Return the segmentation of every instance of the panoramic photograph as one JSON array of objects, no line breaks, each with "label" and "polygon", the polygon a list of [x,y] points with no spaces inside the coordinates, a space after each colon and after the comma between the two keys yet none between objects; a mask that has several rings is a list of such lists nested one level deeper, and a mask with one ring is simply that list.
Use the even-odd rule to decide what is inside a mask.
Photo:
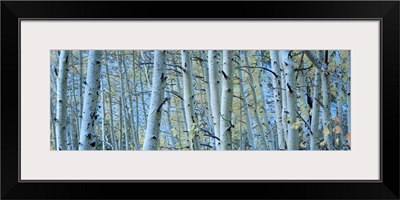
[{"label": "panoramic photograph", "polygon": [[50,150],[59,151],[147,151],[151,150],[164,151],[335,151],[351,151],[351,50],[178,50],[50,50]]}]

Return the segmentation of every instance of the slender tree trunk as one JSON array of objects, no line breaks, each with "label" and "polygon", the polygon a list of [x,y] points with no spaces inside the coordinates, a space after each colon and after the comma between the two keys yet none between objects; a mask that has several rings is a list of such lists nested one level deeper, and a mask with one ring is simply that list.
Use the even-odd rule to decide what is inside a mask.
[{"label": "slender tree trunk", "polygon": [[178,94],[182,99],[180,101],[180,108],[182,112],[181,115],[182,113],[184,124],[185,136],[185,140],[187,145],[191,145],[189,143],[189,139],[188,135],[189,127],[188,128],[186,121],[187,123],[185,112],[185,104],[183,98],[182,89],[180,82],[180,78],[178,72],[176,72],[176,79]]},{"label": "slender tree trunk", "polygon": [[295,90],[296,86],[294,70],[294,64],[292,58],[290,54],[290,51],[285,50],[281,50],[280,53],[281,62],[285,72],[286,80],[286,84],[287,102],[288,114],[290,118],[290,122],[289,124],[288,131],[287,144],[288,150],[299,150],[299,138],[298,129],[294,127],[295,121],[296,123],[297,113],[297,95]]},{"label": "slender tree trunk", "polygon": [[[124,62],[124,60],[120,61],[120,56],[121,52],[117,51],[117,62],[119,70],[120,80],[120,92],[122,107],[122,114],[124,126],[125,145],[125,150],[129,150],[129,142],[128,125],[129,123],[127,119],[126,112],[126,108],[125,91],[123,77],[123,72],[124,74],[121,64],[121,62]],[[126,74],[126,71],[125,72]]]},{"label": "slender tree trunk", "polygon": [[[203,63],[207,60],[206,52],[204,51],[202,51],[200,52],[202,61],[200,62],[203,70],[203,74],[205,83],[205,87],[207,103],[207,107],[206,112],[207,110],[207,116],[210,122],[211,119],[211,121],[210,132],[215,135],[215,131],[212,118],[212,113],[211,108],[212,110],[211,100],[210,87],[209,68],[208,63],[206,64]],[[210,142],[213,150],[216,150],[216,142],[215,138],[210,138]]]},{"label": "slender tree trunk", "polygon": [[195,130],[195,129],[197,125],[197,120],[194,111],[194,105],[195,95],[193,91],[193,78],[192,74],[193,70],[189,53],[190,52],[186,50],[182,50],[181,52],[182,60],[182,67],[186,70],[182,70],[183,78],[183,94],[185,109],[186,120],[187,126],[189,130],[189,137],[191,141],[191,147],[195,150],[200,150],[200,138],[197,132],[198,131],[192,131],[192,137],[191,134],[191,130]]},{"label": "slender tree trunk", "polygon": [[84,79],[83,72],[83,59],[82,52],[80,49],[78,52],[80,71],[80,76],[79,74],[80,79],[79,86],[79,96],[80,108],[79,112],[80,120],[78,120],[79,126],[79,131],[82,124],[81,123],[83,108],[83,84],[82,84]]},{"label": "slender tree trunk", "polygon": [[[220,138],[220,132],[219,134],[220,128],[220,94],[218,89],[220,84],[218,80],[218,76],[217,55],[217,51],[213,50],[209,50],[208,53],[208,62],[209,78],[210,86],[214,87],[210,87],[210,91],[211,113],[211,117],[214,128],[213,127],[214,131],[216,137]],[[219,150],[221,142],[218,139],[216,142],[216,149]]]},{"label": "slender tree trunk", "polygon": [[118,145],[118,150],[124,150],[122,149],[122,145],[123,129],[123,119],[122,112],[123,114],[122,101],[121,96],[120,96],[118,101],[119,109],[119,128]]},{"label": "slender tree trunk", "polygon": [[326,143],[327,147],[328,150],[332,150],[332,146],[331,135],[328,124],[330,123],[329,112],[329,89],[328,91],[329,86],[329,82],[328,78],[329,74],[327,64],[326,62],[323,62],[324,52],[322,51],[319,52],[319,57],[318,59],[312,51],[304,51],[307,56],[318,69],[321,70],[321,77],[322,93],[322,97],[323,101],[322,104],[323,110],[322,108],[323,118],[323,126],[324,142]]},{"label": "slender tree trunk", "polygon": [[105,105],[104,84],[102,80],[101,81],[101,85],[102,93],[101,91],[102,101],[102,141],[103,139],[102,145],[102,149],[105,150],[106,150],[105,142],[106,140],[106,133],[105,126],[106,120]]},{"label": "slender tree trunk", "polygon": [[167,106],[166,110],[168,125],[167,135],[168,147],[174,149],[176,149],[175,141],[173,133],[173,127],[171,117],[171,93],[169,92],[167,92],[167,99],[170,99],[167,102]]},{"label": "slender tree trunk", "polygon": [[[348,65],[347,82],[347,103],[348,107],[347,112],[347,126],[348,132],[347,134],[351,133],[351,52],[349,49],[348,54]],[[348,143],[352,142],[350,140],[346,142],[350,142]]]},{"label": "slender tree trunk", "polygon": [[[330,119],[330,101],[329,92],[330,94],[329,85],[329,72],[327,64],[326,66],[327,60],[325,60],[325,65],[322,66],[322,70],[321,79],[322,87],[323,107],[322,111],[323,115],[323,128],[324,140],[327,146],[328,151],[329,150],[333,150],[332,139],[332,137],[331,132],[329,127]],[[323,59],[325,52],[320,50],[319,55],[320,53],[320,59],[323,60],[322,57]],[[327,59],[329,58],[324,58]]]},{"label": "slender tree trunk", "polygon": [[[307,143],[307,140],[308,136],[309,138],[311,125],[309,113],[310,113],[310,107],[308,103],[307,88],[307,71],[301,70],[298,75],[299,89],[298,91],[299,95],[299,103],[301,112],[301,116],[303,120],[299,120],[302,122],[303,126],[302,125],[303,133],[303,141]],[[303,61],[303,69],[307,69],[307,64]]]},{"label": "slender tree trunk", "polygon": [[[267,94],[265,86],[263,84],[263,77],[262,79],[263,70],[261,69],[259,69],[258,78],[261,94],[262,107],[262,111],[264,115],[264,119],[265,127],[266,127],[265,131],[267,134],[270,150],[276,150],[275,138],[274,135],[273,131],[270,130],[268,114],[268,110],[267,109],[268,107],[266,102],[267,102],[265,95]],[[262,62],[262,53],[263,52],[259,51],[259,54],[257,62],[258,62],[258,67],[263,67]]]},{"label": "slender tree trunk", "polygon": [[159,138],[162,107],[166,100],[168,101],[168,99],[163,100],[164,96],[165,83],[167,78],[166,73],[166,65],[165,61],[166,51],[162,50],[163,51],[157,50],[154,53],[154,57],[153,82],[152,87],[150,108],[148,116],[148,121],[146,129],[146,133],[144,142],[143,146],[143,150],[157,150],[158,148]]},{"label": "slender tree trunk", "polygon": [[232,64],[233,57],[232,56],[232,51],[223,50],[223,68],[221,72],[223,75],[222,79],[221,98],[221,102],[223,102],[223,105],[221,105],[220,131],[221,146],[221,150],[232,150],[232,127],[233,129],[232,120],[232,113],[233,91],[233,82],[234,68]]},{"label": "slender tree trunk", "polygon": [[[135,100],[135,104],[136,120],[136,125],[135,130],[136,136],[135,140],[137,145],[136,149],[139,150],[140,150],[139,133],[139,102],[137,94],[136,76],[135,59],[135,55],[133,50],[132,53],[132,61],[133,79],[133,85],[134,83],[133,91],[136,96]],[[133,117],[133,114],[132,115]]]},{"label": "slender tree trunk", "polygon": [[97,109],[98,95],[100,87],[101,58],[103,52],[96,50],[90,50],[89,53],[87,80],[86,79],[83,111],[82,116],[83,116],[81,129],[80,134],[79,150],[95,150],[96,144],[95,126],[95,122],[98,116],[97,113]]},{"label": "slender tree trunk", "polygon": [[[243,116],[242,112],[243,114],[242,108],[244,107],[243,102],[244,101],[240,101],[239,118],[240,118],[239,123],[240,142],[240,150],[246,150],[246,139],[244,138],[243,129],[243,125],[242,127],[243,121]],[[239,69],[238,72],[239,74],[239,71],[242,69]]]},{"label": "slender tree trunk", "polygon": [[[282,125],[284,134],[285,145],[285,149],[287,148],[288,132],[288,118],[287,97],[287,91],[286,77],[283,65],[283,63],[281,63],[281,77],[282,103]],[[279,55],[279,58],[282,59],[282,57],[283,56]],[[281,62],[280,60],[279,62]]]},{"label": "slender tree trunk", "polygon": [[[66,126],[67,132],[67,146],[68,150],[75,150],[75,147],[74,142],[76,138],[75,139],[74,128],[73,117],[76,117],[75,111],[74,110],[76,109],[75,105],[77,105],[72,102],[74,100],[72,99],[68,101],[70,106],[66,109],[69,110],[69,115],[67,112],[67,122]],[[73,86],[71,91],[70,89],[69,95],[70,97],[75,95],[71,94],[74,92],[74,88]],[[74,83],[74,79],[72,76],[72,86]]]},{"label": "slender tree trunk", "polygon": [[[145,93],[143,85],[143,80],[142,82],[143,73],[141,69],[140,72],[140,76],[141,78],[139,82],[140,82],[140,88],[141,92],[142,96],[141,94],[142,108],[142,112],[144,120],[144,127],[148,127],[147,126],[146,105],[145,99],[144,96],[145,98]],[[142,135],[145,135],[145,131],[143,131],[144,134]]]},{"label": "slender tree trunk", "polygon": [[[56,124],[54,119],[55,119],[53,111],[53,109],[51,109],[50,113],[51,115],[51,122],[52,134],[51,134],[53,141],[53,150],[57,150],[57,146],[56,133]],[[52,101],[51,102],[51,108],[55,108],[54,107],[54,105]]]},{"label": "slender tree trunk", "polygon": [[68,73],[67,73],[69,69],[68,62],[69,56],[69,52],[70,51],[64,50],[60,52],[59,61],[59,67],[57,79],[57,102],[56,127],[57,149],[58,150],[67,150],[66,135],[66,123],[67,101],[67,89]]},{"label": "slender tree trunk", "polygon": [[254,84],[255,84],[250,66],[250,64],[247,52],[249,51],[243,51],[244,55],[248,72],[248,75],[250,80],[250,84],[249,84],[252,91],[253,103],[253,110],[255,119],[257,124],[258,130],[260,135],[261,143],[260,149],[263,150],[267,150],[267,139],[265,136],[265,132],[258,113],[258,105],[255,87]]},{"label": "slender tree trunk", "polygon": [[118,149],[115,135],[114,130],[114,123],[113,116],[114,118],[113,112],[112,99],[111,95],[112,93],[111,88],[111,84],[109,75],[108,62],[107,55],[107,51],[105,56],[106,62],[105,61],[106,71],[107,78],[108,92],[109,103],[110,113],[110,128],[112,144],[113,146],[112,145],[113,150],[114,150]]},{"label": "slender tree trunk", "polygon": [[[247,98],[247,91],[244,85],[243,71],[243,67],[240,67],[238,71],[238,75],[240,83],[240,92],[244,108],[246,123],[246,127],[247,135],[249,142],[250,147],[252,150],[256,150],[256,140],[255,140],[253,131],[251,125],[251,117],[249,108],[249,104]],[[243,63],[242,61],[243,55],[238,54],[240,55],[240,59],[239,63],[241,64]]]},{"label": "slender tree trunk", "polygon": [[337,81],[336,85],[337,89],[337,116],[339,119],[337,127],[338,126],[339,126],[339,130],[341,145],[341,149],[346,150],[347,150],[346,139],[346,134],[344,130],[343,123],[343,103],[342,99],[343,91],[342,70],[340,66],[341,61],[340,56],[340,51],[336,51],[336,69]]},{"label": "slender tree trunk", "polygon": [[[125,57],[123,53],[122,55],[122,61],[125,73],[126,80],[127,84],[128,95],[129,105],[128,109],[130,110],[131,117],[130,122],[131,120],[131,124],[132,130],[131,128],[132,134],[133,137],[132,137],[134,144],[134,146],[136,150],[140,150],[140,146],[139,141],[138,134],[134,127],[135,127],[135,118],[133,106],[131,93],[131,89],[129,81],[128,71],[125,62]],[[134,62],[132,63],[133,67],[134,67]],[[134,71],[134,68],[133,69]]]},{"label": "slender tree trunk", "polygon": [[272,83],[273,83],[273,90],[275,109],[275,118],[277,130],[277,146],[278,150],[284,150],[285,148],[284,130],[283,126],[282,107],[282,87],[280,79],[282,79],[280,67],[279,51],[274,50],[270,50],[270,55],[272,70],[276,75]]},{"label": "slender tree trunk", "polygon": [[320,106],[319,100],[321,95],[321,77],[320,70],[316,68],[315,74],[315,78],[313,88],[313,96],[312,109],[311,114],[312,112],[311,126],[311,130],[312,134],[310,138],[310,150],[318,150],[318,144],[317,146],[319,136],[319,132],[318,128],[319,126]]},{"label": "slender tree trunk", "polygon": [[[74,103],[73,104],[73,109],[71,109],[71,115],[75,117],[76,125],[76,130],[72,129],[71,136],[72,136],[71,141],[72,139],[72,146],[73,150],[77,150],[77,145],[76,145],[78,142],[78,138],[80,127],[80,122],[79,122],[81,118],[79,117],[80,113],[80,111],[77,107],[81,103],[77,101],[75,93],[75,77],[73,73],[71,73],[72,75],[72,94]],[[71,122],[73,125],[73,121],[71,118]],[[74,66],[74,65],[72,62],[72,66]]]}]

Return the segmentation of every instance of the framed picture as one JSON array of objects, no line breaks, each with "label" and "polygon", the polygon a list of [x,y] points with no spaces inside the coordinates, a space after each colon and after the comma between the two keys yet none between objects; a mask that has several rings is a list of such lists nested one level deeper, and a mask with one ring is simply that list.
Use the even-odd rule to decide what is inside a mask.
[{"label": "framed picture", "polygon": [[[343,199],[399,199],[399,93],[399,1],[281,1],[230,2],[124,1],[117,2],[97,1],[78,2],[1,1],[3,95],[1,145],[1,199],[53,199],[190,198]],[[18,79],[9,75],[18,73]]]}]

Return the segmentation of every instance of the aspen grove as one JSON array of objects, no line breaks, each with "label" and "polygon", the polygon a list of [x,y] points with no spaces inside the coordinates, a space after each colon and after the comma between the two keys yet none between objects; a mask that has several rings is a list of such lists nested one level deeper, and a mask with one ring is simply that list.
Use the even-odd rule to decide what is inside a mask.
[{"label": "aspen grove", "polygon": [[351,150],[351,52],[347,50],[51,50],[50,55],[50,150],[109,150],[138,151],[142,150],[179,151],[199,151],[253,150],[274,151],[299,150]]}]

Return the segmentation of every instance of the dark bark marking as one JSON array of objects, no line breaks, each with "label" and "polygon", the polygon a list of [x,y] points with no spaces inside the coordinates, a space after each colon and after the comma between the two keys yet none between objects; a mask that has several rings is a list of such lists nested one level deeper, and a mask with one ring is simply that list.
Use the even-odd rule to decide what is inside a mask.
[{"label": "dark bark marking", "polygon": [[91,148],[92,147],[95,147],[96,143],[97,142],[94,142],[90,143]]},{"label": "dark bark marking", "polygon": [[288,87],[290,93],[294,92],[293,91],[290,85],[288,84],[290,83],[287,83],[287,87]]}]

